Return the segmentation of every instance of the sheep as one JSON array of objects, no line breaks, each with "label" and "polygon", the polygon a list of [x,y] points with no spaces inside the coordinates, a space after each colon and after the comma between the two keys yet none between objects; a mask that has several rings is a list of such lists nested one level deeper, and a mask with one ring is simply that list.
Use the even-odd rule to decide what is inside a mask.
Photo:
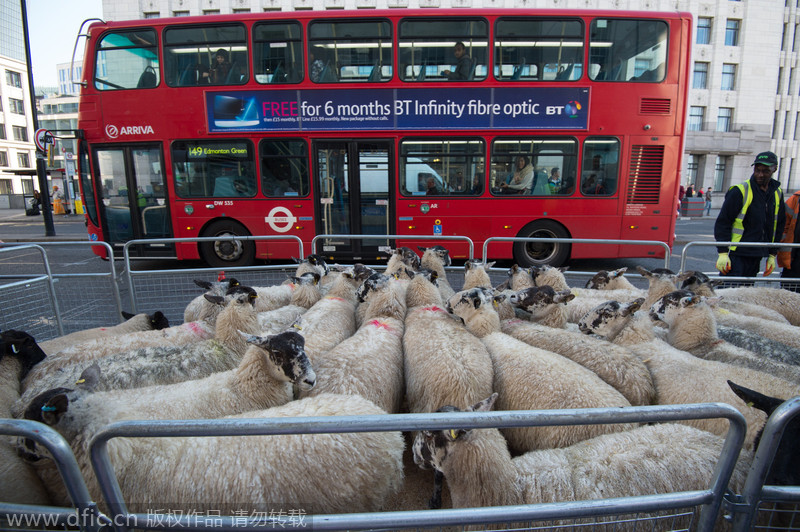
[{"label": "sheep", "polygon": [[[784,315],[777,311],[755,303],[733,300],[729,300],[720,297],[715,306],[720,310],[717,312],[718,322],[726,320],[725,310],[733,312],[739,315],[751,316],[772,321],[776,323],[790,324]],[[697,271],[687,271],[679,288],[689,290],[699,295],[711,298],[718,297],[714,288],[724,282],[719,279],[712,279],[704,273]]]},{"label": "sheep", "polygon": [[196,279],[192,281],[198,286],[206,290],[205,294],[195,297],[184,309],[184,323],[199,321],[204,321],[213,324],[220,309],[206,300],[204,296],[206,294],[211,295],[222,296],[231,288],[240,285],[239,281],[234,278],[229,278],[225,279],[224,272],[220,272],[217,282],[209,282]]},{"label": "sheep", "polygon": [[535,286],[530,268],[523,268],[514,263],[508,271],[508,279],[496,289],[500,291],[508,289],[516,291]]},{"label": "sheep", "polygon": [[[602,270],[598,272],[590,279],[586,283],[585,288],[589,289],[604,290],[627,290],[632,292],[641,291],[623,276],[627,270],[627,266],[619,269],[610,271]],[[644,296],[643,292],[641,295]]]},{"label": "sheep", "polygon": [[[604,382],[594,373],[573,361],[551,352],[536,348],[501,332],[498,313],[492,308],[493,300],[483,289],[476,288],[458,293],[447,302],[447,310],[464,321],[468,330],[480,338],[486,346],[492,359],[494,368],[494,390],[500,393],[498,409],[507,410],[604,407],[622,407],[631,405],[619,392]],[[566,446],[597,435],[632,428],[629,424],[615,424],[578,427],[532,427],[504,430],[510,447],[515,452],[524,452],[535,449]]]},{"label": "sheep", "polygon": [[315,272],[307,272],[298,277],[292,277],[292,299],[288,305],[269,311],[258,314],[259,327],[262,335],[276,333],[286,329],[318,301],[321,297],[319,284],[320,276]]},{"label": "sheep", "polygon": [[405,333],[403,338],[406,396],[409,412],[433,412],[443,404],[459,405],[465,407],[490,394],[493,388],[494,372],[491,359],[485,345],[445,310],[440,293],[435,285],[435,271],[415,275],[409,284],[407,291],[407,301],[414,304],[408,310],[405,320]]},{"label": "sheep", "polygon": [[[32,367],[43,360],[46,356],[33,337],[23,331],[7,330],[0,333],[0,418],[11,418],[11,404],[19,399],[21,381]],[[0,501],[7,503],[49,505],[50,500],[42,482],[33,469],[17,455],[13,445],[6,437],[0,436],[0,476],[3,480],[0,484]]]},{"label": "sheep", "polygon": [[127,320],[117,325],[106,327],[99,327],[78,331],[39,343],[40,348],[47,354],[56,353],[72,345],[96,338],[106,338],[130,332],[162,329],[169,326],[168,320],[160,310],[150,315],[143,313],[134,315],[123,311],[122,315]]},{"label": "sheep", "polygon": [[651,307],[650,314],[652,319],[666,323],[669,328],[667,335],[667,341],[676,348],[687,351],[696,356],[709,360],[715,360],[752,368],[800,383],[800,367],[789,365],[767,358],[759,356],[752,352],[735,346],[720,339],[717,334],[716,323],[712,309],[705,303],[706,298],[695,294],[688,290],[677,290],[664,296]]},{"label": "sheep", "polygon": [[[305,505],[315,513],[370,512],[380,510],[401,487],[403,475],[402,467],[403,439],[399,431],[267,436],[183,438],[117,438],[108,443],[108,451],[125,501],[170,501],[176,511],[210,511],[247,501],[255,510],[268,511],[278,502],[300,508]],[[108,411],[102,408],[89,412],[73,409],[67,393],[55,393],[31,405],[26,412],[60,432],[71,445],[92,497],[96,501],[102,500],[89,456],[90,444],[96,432],[111,421]],[[353,416],[381,415],[386,413],[362,397],[324,394],[295,401],[265,410],[253,411],[223,418],[229,420],[254,419],[267,420],[282,417]],[[39,463],[37,473],[53,491],[52,498],[64,505],[68,500],[51,459],[37,445],[33,450],[25,449],[26,456]],[[321,478],[337,489],[320,489]]]},{"label": "sheep", "polygon": [[296,325],[298,332],[304,336],[306,343],[305,349],[313,365],[317,364],[318,358],[342,341],[356,333],[356,315],[355,310],[357,302],[355,293],[357,286],[354,267],[350,267],[347,271],[342,272],[333,282],[327,294],[304,313]]},{"label": "sheep", "polygon": [[413,250],[407,247],[400,247],[393,250],[384,272],[387,275],[391,276],[398,275],[402,277],[407,277],[406,269],[413,271],[419,270],[421,266],[420,258]]},{"label": "sheep", "polygon": [[548,265],[543,265],[530,268],[530,273],[533,280],[534,286],[549,286],[558,291],[569,290],[570,288],[566,281],[563,272],[567,271],[568,267],[555,268]]},{"label": "sheep", "polygon": [[314,389],[301,393],[301,397],[329,393],[360,395],[370,400],[388,413],[399,413],[404,394],[403,375],[403,355],[402,342],[406,309],[405,294],[405,284],[377,272],[364,282],[358,293],[359,298],[367,309],[364,322],[353,335],[345,339],[324,354],[317,356],[315,363],[319,383]]},{"label": "sheep", "polygon": [[[722,438],[700,430],[672,423],[665,423],[597,436],[565,448],[537,450],[512,458],[498,429],[459,429],[419,432],[413,444],[414,460],[421,468],[432,468],[442,473],[447,481],[454,508],[505,506],[600,499],[709,489],[725,442]],[[742,452],[729,484],[732,489],[743,488],[752,455]],[[466,411],[487,411],[491,409],[498,396],[494,394]],[[453,406],[443,411],[460,411]]]},{"label": "sheep", "polygon": [[445,268],[451,265],[452,261],[448,250],[440,245],[436,245],[428,248],[418,245],[418,249],[423,252],[420,264],[420,268],[430,269],[437,273],[437,285],[442,294],[442,299],[447,300],[455,293],[448,281]]},{"label": "sheep", "polygon": [[501,321],[501,331],[530,345],[553,352],[570,359],[593,372],[618,391],[634,406],[649,405],[655,401],[655,389],[651,374],[642,360],[625,348],[606,342],[601,343],[578,332],[555,329],[523,320],[511,319]]},{"label": "sheep", "polygon": [[300,277],[306,273],[316,273],[319,275],[320,279],[327,275],[330,271],[327,263],[322,255],[316,254],[310,254],[303,260],[295,258],[292,260],[299,265],[298,266],[295,272],[295,277]]},{"label": "sheep", "polygon": [[[769,389],[786,397],[796,395],[800,389],[797,385],[763,372],[715,361],[701,359],[674,347],[656,336],[649,315],[634,316],[634,312],[639,309],[642,300],[630,303],[608,302],[598,307],[584,318],[579,325],[582,332],[626,347],[642,359],[651,373],[655,387],[657,404],[677,404],[719,402],[728,403],[741,412],[747,423],[745,448],[751,449],[757,432],[767,419],[764,413],[748,406],[732,392],[726,382],[729,378],[755,389]],[[726,435],[730,423],[721,419],[691,420],[681,422],[718,435]]]},{"label": "sheep", "polygon": [[677,289],[675,284],[683,278],[683,274],[677,275],[669,269],[657,268],[650,271],[638,265],[637,271],[648,280],[648,289],[646,294],[639,290],[628,290],[622,289],[612,290],[572,289],[573,293],[577,296],[567,307],[569,323],[578,323],[585,314],[607,301],[631,302],[644,297],[643,307],[648,308],[656,301],[664,295]]},{"label": "sheep", "polygon": [[462,286],[462,290],[467,290],[473,288],[484,288],[488,289],[492,288],[491,279],[489,275],[489,270],[494,266],[495,262],[483,263],[481,260],[471,259],[466,261],[464,265],[465,271],[465,275],[464,282]]},{"label": "sheep", "polygon": [[557,291],[548,285],[538,287],[533,287],[511,293],[508,298],[511,305],[521,308],[530,314],[530,321],[545,326],[558,329],[562,329],[566,327],[568,316],[565,305],[576,297],[568,290]]},{"label": "sheep", "polygon": [[[800,484],[800,455],[797,451],[797,446],[800,439],[800,418],[794,417],[785,425],[781,439],[764,482],[765,485],[773,485],[796,486]],[[729,380],[728,384],[736,395],[748,404],[762,411],[769,417],[783,403],[783,399],[768,396],[739,385]],[[756,449],[759,445],[761,433],[760,431],[754,443]]]},{"label": "sheep", "polygon": [[720,339],[739,347],[752,352],[761,357],[766,357],[783,363],[795,365],[800,365],[800,349],[787,345],[784,343],[754,334],[748,331],[737,328],[718,324],[717,325],[717,333]]},{"label": "sheep", "polygon": [[[237,287],[244,292],[234,295],[217,319],[216,335],[215,339],[182,346],[173,347],[168,345],[115,353],[96,360],[104,376],[98,385],[97,390],[133,388],[154,384],[169,384],[204,377],[214,372],[231,370],[239,364],[248,346],[240,331],[250,334],[258,334],[258,319],[253,307],[256,292],[248,287]],[[85,368],[85,362],[62,367],[47,373],[33,370],[23,382],[22,400],[17,403],[16,411],[42,391],[74,383]],[[206,296],[221,302],[220,296]]]},{"label": "sheep", "polygon": [[800,326],[800,293],[793,292],[782,288],[750,287],[737,287],[716,290],[717,294],[728,301],[736,301],[760,305],[769,309],[775,310],[784,316],[788,320],[791,325]]},{"label": "sheep", "polygon": [[[102,371],[95,363],[84,371],[79,380],[90,393],[79,390],[65,392],[74,414],[90,416],[92,412],[102,410],[109,420],[132,419],[200,419],[213,418],[282,405],[292,400],[292,383],[303,389],[311,389],[316,381],[316,376],[303,349],[304,340],[297,332],[288,331],[272,336],[244,335],[250,345],[238,367],[200,379],[171,384],[152,385],[139,388],[95,391],[97,384],[103,381]],[[53,391],[46,391],[36,397],[53,395]],[[35,397],[31,403],[38,403]]]}]

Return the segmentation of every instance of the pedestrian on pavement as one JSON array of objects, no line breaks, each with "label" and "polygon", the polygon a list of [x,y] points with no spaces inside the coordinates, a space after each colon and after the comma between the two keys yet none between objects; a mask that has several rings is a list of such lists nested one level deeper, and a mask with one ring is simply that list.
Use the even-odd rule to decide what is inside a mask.
[{"label": "pedestrian on pavement", "polygon": [[[796,224],[800,205],[800,191],[796,191],[786,202],[786,211],[785,215],[786,225],[781,243],[800,243],[800,224]],[[781,277],[796,279],[800,278],[800,248],[783,248],[778,252],[777,259],[778,266],[782,267]],[[781,287],[800,293],[800,281],[785,283]]]},{"label": "pedestrian on pavement", "polygon": [[53,213],[57,215],[60,214],[66,215],[66,211],[64,207],[63,200],[64,196],[57,185],[54,185],[52,194],[53,202]]},{"label": "pedestrian on pavement", "polygon": [[754,169],[750,179],[742,184],[732,186],[726,194],[714,227],[715,241],[720,242],[735,242],[730,246],[718,246],[718,258],[716,267],[722,275],[741,277],[756,277],[759,269],[761,258],[767,256],[764,276],[770,275],[776,266],[777,247],[737,247],[736,242],[778,242],[783,234],[786,221],[783,194],[778,181],[771,178],[777,169],[778,158],[773,152],[762,152],[757,155],[752,165]]},{"label": "pedestrian on pavement", "polygon": [[705,203],[704,205],[706,213],[706,216],[710,216],[710,212],[712,204],[712,187],[708,187],[704,195]]},{"label": "pedestrian on pavement", "polygon": [[694,189],[693,184],[689,184],[685,192],[685,197],[690,198],[694,197]]}]

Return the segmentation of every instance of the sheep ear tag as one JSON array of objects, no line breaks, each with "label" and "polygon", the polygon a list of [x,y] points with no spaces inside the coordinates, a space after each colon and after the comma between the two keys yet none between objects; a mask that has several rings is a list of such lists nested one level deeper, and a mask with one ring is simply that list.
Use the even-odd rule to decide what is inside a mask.
[{"label": "sheep ear tag", "polygon": [[495,299],[493,299],[493,306],[496,310],[497,309],[499,308],[499,304],[497,300]]},{"label": "sheep ear tag", "polygon": [[459,435],[457,431],[454,429],[450,429],[449,432],[449,434],[452,440],[456,440],[457,439]]}]

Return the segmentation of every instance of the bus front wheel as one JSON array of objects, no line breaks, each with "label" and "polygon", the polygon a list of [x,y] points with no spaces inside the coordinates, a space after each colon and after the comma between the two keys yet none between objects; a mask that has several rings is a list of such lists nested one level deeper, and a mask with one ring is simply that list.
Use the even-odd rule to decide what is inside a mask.
[{"label": "bus front wheel", "polygon": [[[571,249],[570,244],[560,243],[530,242],[515,242],[513,248],[514,260],[522,267],[527,267],[547,265],[554,267],[560,266],[569,258]],[[519,232],[518,237],[525,238],[569,238],[569,234],[563,226],[551,220],[538,220],[528,224]]]},{"label": "bus front wheel", "polygon": [[[211,267],[222,267],[249,266],[254,264],[255,252],[255,245],[253,241],[233,240],[231,241],[211,241],[199,243],[201,258]],[[206,237],[233,236],[249,236],[248,231],[239,223],[227,220],[220,220],[210,224],[201,236]]]}]

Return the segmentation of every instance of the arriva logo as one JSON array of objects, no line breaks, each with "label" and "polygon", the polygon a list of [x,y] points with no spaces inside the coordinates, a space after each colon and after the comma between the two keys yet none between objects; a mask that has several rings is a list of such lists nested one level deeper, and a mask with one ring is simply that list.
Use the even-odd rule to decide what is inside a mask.
[{"label": "arriva logo", "polygon": [[154,134],[154,131],[151,125],[143,126],[129,126],[118,128],[114,125],[107,125],[105,129],[106,133],[109,138],[116,138],[122,135],[139,135]]}]

